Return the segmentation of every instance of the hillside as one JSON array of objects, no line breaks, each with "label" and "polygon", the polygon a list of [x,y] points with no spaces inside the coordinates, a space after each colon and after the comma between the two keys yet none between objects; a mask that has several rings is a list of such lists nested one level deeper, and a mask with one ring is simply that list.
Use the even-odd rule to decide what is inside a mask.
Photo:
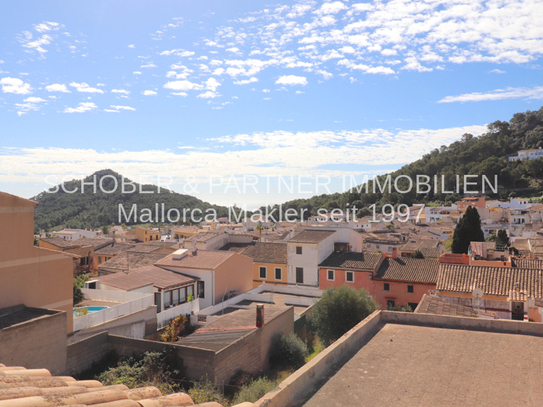
[{"label": "hillside", "polygon": [[[142,208],[148,208],[155,213],[155,204],[164,204],[165,211],[174,208],[182,212],[184,208],[198,208],[204,211],[209,208],[216,209],[218,217],[227,216],[228,208],[210,204],[194,197],[173,192],[163,188],[158,193],[158,187],[154,185],[141,185],[142,191],[152,191],[152,193],[122,193],[122,175],[108,169],[99,171],[85,178],[84,182],[91,182],[96,175],[97,192],[93,193],[93,186],[85,186],[85,192],[81,193],[81,180],[74,180],[64,183],[64,187],[59,186],[49,189],[55,193],[43,192],[31,199],[38,202],[35,212],[35,227],[36,231],[58,228],[97,228],[105,225],[118,224],[119,210],[120,203],[128,215],[133,204],[138,204],[138,217]],[[111,193],[104,193],[99,187],[100,180],[105,177],[102,183],[103,191],[115,191]],[[123,222],[128,225],[141,222],[126,222],[123,215]],[[76,193],[68,193],[64,191],[72,191],[77,189]],[[117,181],[118,188],[115,188],[115,182],[113,176]],[[127,185],[126,191],[130,191],[131,187]],[[138,192],[140,185],[135,183]],[[125,177],[125,183],[130,182]]]},{"label": "hillside", "polygon": [[[434,150],[420,159],[390,174],[393,180],[400,175],[405,175],[414,179],[419,175],[426,175],[433,179],[434,175],[445,176],[445,185],[455,184],[456,175],[460,175],[460,183],[463,188],[463,175],[485,175],[492,181],[497,174],[499,190],[498,195],[485,194],[498,198],[505,198],[519,194],[541,195],[543,175],[543,159],[508,162],[508,156],[516,154],[520,150],[543,148],[543,107],[537,111],[528,111],[524,113],[516,113],[509,122],[496,121],[488,125],[486,133],[478,137],[468,134],[461,135],[461,140]],[[410,193],[402,194],[395,192],[389,193],[372,193],[374,184],[370,181],[368,187],[369,193],[365,193],[365,188],[360,192],[349,192],[317,196],[307,199],[292,200],[282,204],[283,211],[289,208],[301,209],[306,208],[315,216],[317,208],[343,208],[357,206],[359,216],[370,215],[369,205],[376,203],[378,212],[381,206],[388,203],[393,204],[435,203],[454,202],[461,198],[462,194],[441,193],[441,186],[427,194],[417,194],[415,189]],[[415,144],[406,148],[418,148]],[[379,177],[382,181],[388,174]],[[474,189],[482,190],[478,184]]]}]

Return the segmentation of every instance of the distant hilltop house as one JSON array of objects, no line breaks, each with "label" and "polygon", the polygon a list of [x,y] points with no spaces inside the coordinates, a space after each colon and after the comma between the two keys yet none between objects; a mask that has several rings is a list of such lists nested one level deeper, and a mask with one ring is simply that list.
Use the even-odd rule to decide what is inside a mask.
[{"label": "distant hilltop house", "polygon": [[518,151],[516,156],[512,156],[508,157],[508,161],[528,160],[540,158],[543,158],[543,150],[541,147],[538,149],[522,150]]}]

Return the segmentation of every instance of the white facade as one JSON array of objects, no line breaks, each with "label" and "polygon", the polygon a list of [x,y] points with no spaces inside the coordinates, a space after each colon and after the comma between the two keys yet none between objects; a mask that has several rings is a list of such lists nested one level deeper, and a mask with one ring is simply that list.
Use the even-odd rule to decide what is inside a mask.
[{"label": "white facade", "polygon": [[80,229],[63,229],[63,230],[55,233],[55,237],[61,238],[67,240],[74,241],[83,238],[94,238],[98,236],[98,232],[88,230]]},{"label": "white facade", "polygon": [[543,158],[543,149],[539,148],[540,149],[524,150],[518,151],[517,156],[509,157],[509,161],[528,160],[540,158]]}]

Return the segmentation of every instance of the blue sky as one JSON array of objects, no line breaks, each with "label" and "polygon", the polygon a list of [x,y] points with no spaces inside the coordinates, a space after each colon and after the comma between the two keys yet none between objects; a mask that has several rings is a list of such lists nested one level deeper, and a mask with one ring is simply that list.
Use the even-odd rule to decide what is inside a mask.
[{"label": "blue sky", "polygon": [[[0,190],[30,198],[46,188],[45,176],[50,180],[79,177],[107,167],[129,176],[154,181],[159,176],[172,177],[172,188],[218,204],[246,203],[250,206],[279,202],[295,197],[308,197],[319,191],[285,193],[272,186],[269,194],[262,178],[294,175],[331,177],[330,191],[342,191],[341,177],[381,173],[418,159],[429,151],[459,139],[464,133],[481,134],[490,121],[509,120],[515,112],[540,109],[543,92],[540,63],[543,50],[543,3],[539,1],[290,1],[286,2],[238,1],[105,1],[82,2],[54,1],[4,2],[0,16]],[[239,179],[259,175],[258,191],[209,190],[209,176]],[[199,187],[185,189],[188,177]]]}]

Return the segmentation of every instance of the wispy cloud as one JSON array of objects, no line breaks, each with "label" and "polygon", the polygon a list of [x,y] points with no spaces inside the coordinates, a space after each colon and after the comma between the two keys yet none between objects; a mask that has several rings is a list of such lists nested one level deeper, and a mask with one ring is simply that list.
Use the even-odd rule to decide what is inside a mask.
[{"label": "wispy cloud", "polygon": [[477,92],[464,94],[456,96],[448,96],[438,101],[438,103],[468,102],[474,102],[498,100],[521,98],[534,99],[543,99],[543,86],[537,86],[539,87],[527,88],[515,88],[511,87],[504,89],[499,89],[484,93]]},{"label": "wispy cloud", "polygon": [[90,87],[88,84],[84,83],[77,83],[73,82],[69,84],[71,87],[75,87],[78,92],[89,93],[94,93],[103,94],[104,92],[103,90],[96,88]]},{"label": "wispy cloud", "polygon": [[64,113],[81,113],[89,111],[97,108],[97,107],[94,103],[90,102],[84,102],[79,104],[76,108],[65,108]]}]

